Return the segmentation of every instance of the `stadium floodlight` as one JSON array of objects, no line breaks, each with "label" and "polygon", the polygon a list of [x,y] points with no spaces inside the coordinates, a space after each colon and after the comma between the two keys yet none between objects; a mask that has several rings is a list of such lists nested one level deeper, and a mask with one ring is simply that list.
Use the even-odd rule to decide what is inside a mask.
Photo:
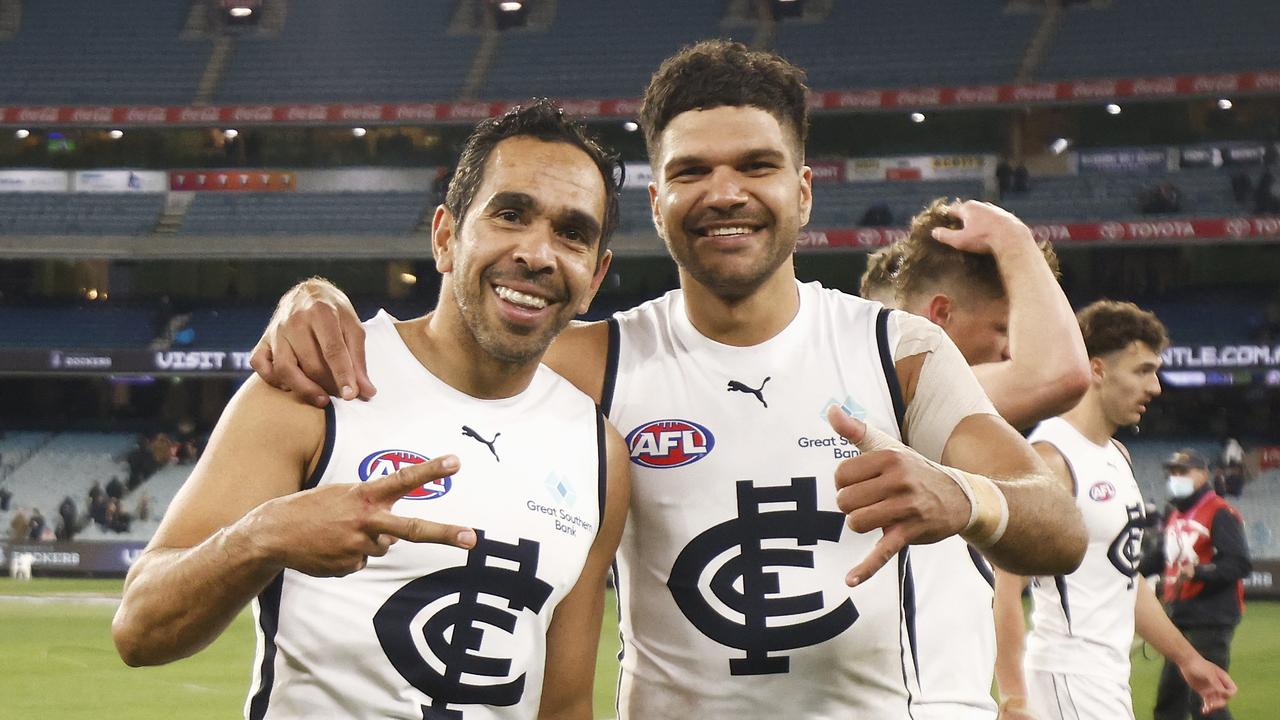
[{"label": "stadium floodlight", "polygon": [[125,133],[121,130],[117,129],[113,129],[108,132],[108,136],[113,140],[122,138]]},{"label": "stadium floodlight", "polygon": [[639,129],[639,125],[634,121],[628,121],[623,123],[623,129],[627,132],[635,132]]},{"label": "stadium floodlight", "polygon": [[410,285],[416,284],[418,279],[416,275],[406,272],[402,272],[399,277],[400,281],[405,284]]},{"label": "stadium floodlight", "polygon": [[1118,104],[1110,103],[1105,106],[1105,110],[1108,114],[1113,115],[1118,115],[1122,113],[1122,108]]},{"label": "stadium floodlight", "polygon": [[923,123],[926,119],[925,114],[918,112],[914,112],[909,115],[911,121],[914,123]]},{"label": "stadium floodlight", "polygon": [[15,133],[15,137],[20,140],[28,138],[30,135],[30,131],[26,129],[18,129]]},{"label": "stadium floodlight", "polygon": [[499,9],[505,12],[516,12],[522,9],[523,3],[516,0],[509,0],[499,3]]},{"label": "stadium floodlight", "polygon": [[362,127],[353,127],[352,132],[353,136],[359,138],[363,137],[367,134],[367,130]]},{"label": "stadium floodlight", "polygon": [[1065,152],[1070,145],[1070,141],[1066,138],[1060,136],[1051,143],[1050,148],[1055,155],[1059,155]]},{"label": "stadium floodlight", "polygon": [[228,10],[229,15],[236,18],[243,18],[251,16],[254,12],[252,8],[241,6],[233,7]]},{"label": "stadium floodlight", "polygon": [[1222,98],[1217,101],[1217,107],[1222,110],[1228,110],[1232,109],[1233,105],[1232,101],[1226,98]]},{"label": "stadium floodlight", "polygon": [[239,136],[239,131],[233,128],[229,128],[223,131],[223,135],[226,140],[232,140]]}]

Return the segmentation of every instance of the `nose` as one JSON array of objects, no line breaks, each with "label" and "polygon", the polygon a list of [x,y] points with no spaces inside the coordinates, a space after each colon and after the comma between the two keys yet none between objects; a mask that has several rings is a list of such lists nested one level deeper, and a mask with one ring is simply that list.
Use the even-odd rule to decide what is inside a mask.
[{"label": "nose", "polygon": [[549,223],[543,222],[534,224],[527,232],[523,233],[513,254],[513,258],[517,264],[524,266],[530,273],[534,274],[551,272],[555,265],[554,240],[554,232]]},{"label": "nose", "polygon": [[1149,390],[1153,398],[1162,394],[1162,387],[1157,374],[1153,374]]},{"label": "nose", "polygon": [[748,197],[738,172],[730,167],[721,166],[714,169],[708,177],[707,191],[704,196],[704,204],[719,209],[730,209],[744,205],[748,202]]},{"label": "nose", "polygon": [[1007,337],[1003,342],[1001,348],[1000,356],[1002,362],[1007,361],[1011,359],[1010,346]]}]

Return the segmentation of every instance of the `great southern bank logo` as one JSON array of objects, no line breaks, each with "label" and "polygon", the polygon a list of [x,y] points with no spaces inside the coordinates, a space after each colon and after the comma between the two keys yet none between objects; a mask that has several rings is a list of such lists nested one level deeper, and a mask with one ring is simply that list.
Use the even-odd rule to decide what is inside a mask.
[{"label": "great southern bank logo", "polygon": [[[367,456],[359,465],[358,472],[361,481],[367,481],[392,474],[407,466],[420,464],[429,461],[428,457],[412,451],[393,449],[391,450],[379,450]],[[452,476],[429,482],[407,493],[403,498],[417,500],[431,500],[441,497],[449,492],[452,486]]]},{"label": "great southern bank logo", "polygon": [[711,452],[715,444],[714,437],[708,429],[694,422],[680,419],[668,419],[649,422],[631,431],[626,440],[632,462],[648,468],[664,469],[685,466],[702,459]]}]

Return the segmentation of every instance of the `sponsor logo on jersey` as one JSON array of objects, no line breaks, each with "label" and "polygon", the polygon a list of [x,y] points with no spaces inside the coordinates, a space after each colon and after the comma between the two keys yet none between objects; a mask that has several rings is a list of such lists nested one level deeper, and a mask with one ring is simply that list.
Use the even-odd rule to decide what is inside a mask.
[{"label": "sponsor logo on jersey", "polygon": [[865,421],[868,415],[867,410],[851,397],[853,396],[846,395],[845,401],[840,401],[833,397],[829,398],[821,407],[818,413],[820,419],[827,424],[827,413],[830,406],[835,405],[839,406],[842,411],[854,418]]},{"label": "sponsor logo on jersey", "polygon": [[714,435],[706,428],[691,421],[676,419],[650,421],[634,429],[626,438],[632,462],[645,467],[662,469],[681,467],[702,459],[712,452],[715,444]]},{"label": "sponsor logo on jersey", "polygon": [[1091,486],[1089,490],[1089,497],[1093,500],[1099,502],[1105,502],[1110,500],[1116,496],[1116,488],[1110,481],[1100,481]]},{"label": "sponsor logo on jersey", "polygon": [[[358,470],[359,477],[362,482],[390,475],[405,467],[426,462],[431,458],[412,451],[397,449],[375,451],[360,462]],[[452,476],[430,481],[404,495],[404,499],[423,500],[431,500],[441,497],[449,492],[452,486]]]}]

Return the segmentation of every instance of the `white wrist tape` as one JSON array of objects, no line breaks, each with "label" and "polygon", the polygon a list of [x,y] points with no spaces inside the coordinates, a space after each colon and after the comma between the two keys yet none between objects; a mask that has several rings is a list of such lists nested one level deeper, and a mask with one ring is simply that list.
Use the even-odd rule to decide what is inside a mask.
[{"label": "white wrist tape", "polygon": [[1007,529],[1009,518],[1009,510],[1007,500],[1001,490],[987,477],[934,463],[938,468],[954,480],[970,502],[971,508],[970,517],[960,534],[966,541],[980,548],[987,548],[996,544],[1003,536]]}]

